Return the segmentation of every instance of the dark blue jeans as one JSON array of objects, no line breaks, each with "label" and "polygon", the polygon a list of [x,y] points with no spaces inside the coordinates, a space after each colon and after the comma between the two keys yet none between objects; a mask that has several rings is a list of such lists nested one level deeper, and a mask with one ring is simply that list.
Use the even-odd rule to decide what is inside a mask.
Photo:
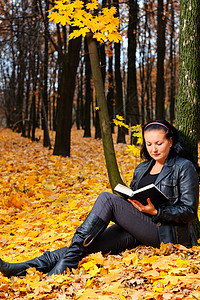
[{"label": "dark blue jeans", "polygon": [[104,192],[99,195],[92,209],[92,213],[98,216],[102,219],[108,224],[111,220],[117,224],[130,234],[142,244],[155,247],[159,247],[160,245],[158,230],[158,226],[153,222],[151,216],[140,212],[129,202],[125,200],[121,197],[112,193]]}]

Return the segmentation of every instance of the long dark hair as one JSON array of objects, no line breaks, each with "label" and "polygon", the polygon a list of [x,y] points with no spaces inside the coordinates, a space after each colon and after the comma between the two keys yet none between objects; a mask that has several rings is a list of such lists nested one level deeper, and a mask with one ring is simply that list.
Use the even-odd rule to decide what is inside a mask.
[{"label": "long dark hair", "polygon": [[144,133],[148,130],[160,129],[164,130],[166,134],[166,139],[167,137],[168,141],[171,137],[173,142],[170,152],[170,156],[174,156],[178,155],[179,156],[187,159],[191,161],[194,165],[198,172],[199,174],[199,168],[198,164],[194,161],[193,157],[193,153],[191,153],[184,137],[174,126],[167,121],[165,120],[156,120],[154,121],[148,122],[148,123],[144,125],[142,129],[143,143],[141,151],[141,157],[150,160],[152,159],[147,150],[144,138]]}]

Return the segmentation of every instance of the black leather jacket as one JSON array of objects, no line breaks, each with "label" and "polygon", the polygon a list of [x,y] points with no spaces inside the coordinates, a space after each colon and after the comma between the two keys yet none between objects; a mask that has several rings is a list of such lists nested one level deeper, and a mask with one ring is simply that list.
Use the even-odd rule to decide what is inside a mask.
[{"label": "black leather jacket", "polygon": [[[175,157],[167,158],[161,171],[156,180],[155,184],[169,199],[169,203],[160,205],[158,209],[157,215],[152,217],[153,222],[157,223],[159,232],[160,242],[166,243],[181,244],[188,247],[191,247],[197,243],[194,231],[191,222],[197,218],[197,213],[199,197],[199,182],[197,173],[193,165],[189,160],[177,156]],[[152,160],[143,162],[136,167],[131,185],[132,190],[136,190],[139,182],[143,175],[151,169],[155,161]]]}]

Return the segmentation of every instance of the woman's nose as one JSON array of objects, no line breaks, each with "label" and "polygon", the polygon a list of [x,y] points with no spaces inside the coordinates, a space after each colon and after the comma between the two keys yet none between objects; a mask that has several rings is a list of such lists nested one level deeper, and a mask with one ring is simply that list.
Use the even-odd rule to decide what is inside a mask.
[{"label": "woman's nose", "polygon": [[157,147],[158,146],[154,145],[152,147],[153,152],[157,152]]}]

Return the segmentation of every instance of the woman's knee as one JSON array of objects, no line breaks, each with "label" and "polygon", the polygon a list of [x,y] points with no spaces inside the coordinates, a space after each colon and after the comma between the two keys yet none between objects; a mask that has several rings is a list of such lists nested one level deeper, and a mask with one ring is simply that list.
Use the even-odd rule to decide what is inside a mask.
[{"label": "woman's knee", "polygon": [[95,214],[100,215],[100,217],[104,219],[102,215],[103,212],[104,217],[107,216],[107,215],[111,208],[112,210],[113,205],[112,201],[110,199],[112,198],[112,194],[107,192],[102,192],[97,198],[92,209],[92,212]]},{"label": "woman's knee", "polygon": [[97,200],[102,202],[106,201],[112,197],[112,195],[111,197],[112,193],[107,192],[103,192],[100,194],[99,195],[97,198]]}]

